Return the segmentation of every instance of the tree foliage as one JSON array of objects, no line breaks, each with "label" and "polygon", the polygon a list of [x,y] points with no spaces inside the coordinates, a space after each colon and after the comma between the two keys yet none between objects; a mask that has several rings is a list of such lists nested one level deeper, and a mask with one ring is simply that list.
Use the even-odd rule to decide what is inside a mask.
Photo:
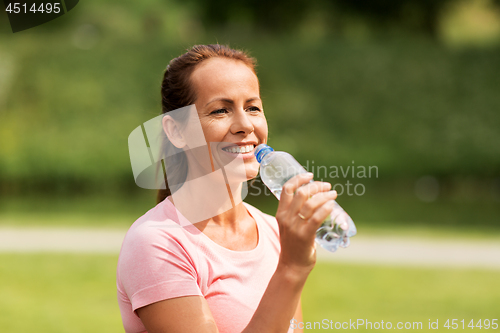
[{"label": "tree foliage", "polygon": [[[420,32],[432,37],[437,36],[439,20],[450,0],[318,0],[277,0],[273,1],[259,0],[244,0],[235,2],[230,0],[207,1],[201,0],[190,0],[198,6],[200,15],[203,23],[211,27],[222,28],[235,23],[243,23],[251,26],[256,29],[268,31],[289,31],[301,23],[311,11],[320,11],[327,19],[330,31],[341,31],[350,20],[361,20],[372,28],[393,28]],[[492,0],[495,5],[500,6],[500,0]]]}]

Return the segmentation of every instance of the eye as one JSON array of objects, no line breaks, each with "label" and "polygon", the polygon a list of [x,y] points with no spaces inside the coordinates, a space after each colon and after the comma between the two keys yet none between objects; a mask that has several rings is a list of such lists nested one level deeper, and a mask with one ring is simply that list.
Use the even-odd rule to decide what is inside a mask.
[{"label": "eye", "polygon": [[215,110],[210,113],[211,115],[214,114],[214,115],[227,113],[228,112],[227,109],[223,108]]},{"label": "eye", "polygon": [[253,107],[250,107],[246,110],[250,111],[257,112],[261,111],[259,107],[255,106],[251,106]]}]

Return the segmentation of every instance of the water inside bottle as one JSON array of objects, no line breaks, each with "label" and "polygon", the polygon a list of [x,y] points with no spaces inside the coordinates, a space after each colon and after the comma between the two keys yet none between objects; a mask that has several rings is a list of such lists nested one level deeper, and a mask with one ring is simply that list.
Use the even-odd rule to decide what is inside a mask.
[{"label": "water inside bottle", "polygon": [[343,221],[337,221],[337,217],[341,217],[345,214],[340,214],[332,218],[332,215],[336,213],[334,209],[331,213],[318,229],[316,233],[316,241],[324,248],[329,251],[334,252],[338,249],[339,246],[344,248],[348,246],[350,242],[348,237],[355,235],[356,231],[350,229],[350,223]]},{"label": "water inside bottle", "polygon": [[[335,205],[327,219],[326,218],[316,232],[316,242],[322,247],[329,251],[334,252],[340,247],[347,247],[349,244],[349,238],[356,234],[356,228],[352,220],[342,208],[335,201]],[[298,174],[307,172],[291,155],[280,152],[271,152],[270,156],[263,159],[261,166],[261,178],[266,185],[279,201],[282,193],[282,188],[289,179]]]},{"label": "water inside bottle", "polygon": [[[331,213],[323,222],[316,232],[316,240],[319,245],[330,252],[335,252],[340,247],[346,248],[350,243],[349,238],[355,235],[357,231],[355,226],[351,219],[338,203],[336,203]],[[276,183],[274,187],[269,187],[271,191],[279,200],[282,192],[282,185]],[[284,183],[291,177],[287,177],[283,182]]]}]

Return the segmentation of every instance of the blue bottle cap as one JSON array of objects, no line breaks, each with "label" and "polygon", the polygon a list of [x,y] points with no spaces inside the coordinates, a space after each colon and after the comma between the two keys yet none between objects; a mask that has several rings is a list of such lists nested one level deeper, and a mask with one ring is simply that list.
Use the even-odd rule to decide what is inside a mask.
[{"label": "blue bottle cap", "polygon": [[274,150],[273,148],[265,144],[261,144],[257,146],[255,151],[254,154],[255,155],[258,162],[261,163],[262,160],[266,155]]}]

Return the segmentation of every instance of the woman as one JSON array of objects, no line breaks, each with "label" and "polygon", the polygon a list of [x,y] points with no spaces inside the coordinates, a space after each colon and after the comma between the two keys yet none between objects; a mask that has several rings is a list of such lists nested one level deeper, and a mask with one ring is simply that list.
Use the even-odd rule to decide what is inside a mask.
[{"label": "woman", "polygon": [[[285,184],[275,219],[240,200],[241,178],[238,187],[234,187],[235,179],[227,166],[239,161],[244,168],[244,181],[257,177],[259,165],[253,155],[256,145],[267,142],[268,131],[253,60],[244,53],[221,45],[197,45],[183,55],[171,61],[165,72],[162,85],[163,129],[170,142],[183,158],[175,166],[178,171],[167,169],[168,183],[172,183],[168,172],[177,172],[183,180],[170,192],[169,188],[160,192],[160,203],[134,223],[125,237],[119,259],[117,273],[118,300],[126,332],[177,332],[182,333],[237,332],[293,332],[289,328],[292,318],[301,321],[300,295],[308,275],[314,266],[316,257],[314,238],[316,230],[332,209],[336,195],[329,183],[317,182],[310,183],[312,173],[295,176]],[[222,201],[219,196],[197,190],[188,180],[201,179],[200,174],[216,174],[219,170],[224,171],[229,197]],[[190,105],[194,106],[206,143],[205,149],[193,143],[193,131],[183,129],[196,127],[170,116],[170,112]],[[191,221],[183,216],[214,205],[205,201],[217,202],[216,215],[208,215]],[[210,156],[210,164],[202,163],[203,157]],[[182,202],[175,198],[177,192]]]}]

